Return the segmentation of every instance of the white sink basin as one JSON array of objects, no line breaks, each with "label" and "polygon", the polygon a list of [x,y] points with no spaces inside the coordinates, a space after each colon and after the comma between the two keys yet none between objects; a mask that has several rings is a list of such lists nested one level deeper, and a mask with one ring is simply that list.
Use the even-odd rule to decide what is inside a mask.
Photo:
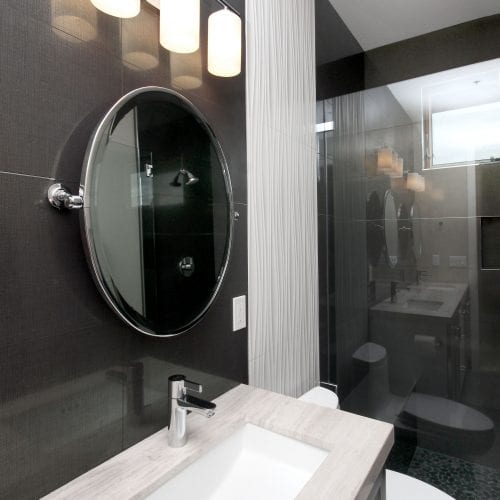
[{"label": "white sink basin", "polygon": [[444,291],[446,292],[451,291],[455,291],[456,289],[456,287],[452,285],[432,285],[428,287],[429,290],[436,291]]},{"label": "white sink basin", "polygon": [[419,310],[428,311],[437,311],[443,306],[444,302],[440,301],[429,300],[425,300],[411,299],[406,302],[406,306],[410,308]]},{"label": "white sink basin", "polygon": [[264,499],[275,500],[295,498],[327,456],[329,452],[272,432],[251,424],[245,424],[242,428],[223,441],[158,489],[147,498],[151,500],[171,499],[176,500],[207,499],[228,500]]}]

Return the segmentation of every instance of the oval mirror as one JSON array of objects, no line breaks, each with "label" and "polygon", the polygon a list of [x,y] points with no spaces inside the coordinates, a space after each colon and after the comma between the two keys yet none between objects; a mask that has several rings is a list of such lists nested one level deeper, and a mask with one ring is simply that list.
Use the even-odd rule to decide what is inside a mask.
[{"label": "oval mirror", "polygon": [[382,250],[384,245],[383,226],[381,221],[383,209],[378,193],[375,191],[371,191],[367,197],[366,206],[366,215],[367,223],[366,227],[367,231],[367,253],[369,264],[374,267],[376,267],[379,261]]},{"label": "oval mirror", "polygon": [[83,230],[88,259],[95,282],[111,308],[133,328],[148,335],[165,336],[180,334],[198,322],[212,303],[221,284],[227,265],[232,241],[233,207],[231,186],[226,163],[219,142],[203,117],[189,101],[173,91],[156,87],[147,87],[129,93],[113,106],[98,126],[88,146],[82,179],[84,203]]},{"label": "oval mirror", "polygon": [[420,259],[418,258],[422,257],[423,251],[422,230],[421,226],[420,211],[419,207],[415,201],[410,210],[410,218],[412,222],[413,232],[413,237],[412,241],[413,245],[413,251],[415,258]]},{"label": "oval mirror", "polygon": [[386,254],[388,266],[392,268],[396,267],[398,260],[399,243],[398,232],[398,221],[396,203],[392,191],[387,190],[385,194],[384,203],[384,230]]},{"label": "oval mirror", "polygon": [[399,254],[402,259],[406,258],[409,249],[411,245],[413,232],[413,226],[412,221],[410,217],[410,212],[406,204],[402,203],[398,210],[399,245]]}]

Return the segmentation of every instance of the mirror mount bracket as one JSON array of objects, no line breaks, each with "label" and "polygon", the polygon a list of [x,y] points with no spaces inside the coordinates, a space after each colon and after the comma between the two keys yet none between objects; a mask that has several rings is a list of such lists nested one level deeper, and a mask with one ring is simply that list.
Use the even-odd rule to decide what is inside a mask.
[{"label": "mirror mount bracket", "polygon": [[84,203],[83,196],[83,191],[81,187],[78,195],[72,195],[69,189],[65,186],[59,183],[57,183],[50,186],[47,194],[49,203],[54,207],[60,210],[65,208],[70,210],[79,209],[83,208]]}]

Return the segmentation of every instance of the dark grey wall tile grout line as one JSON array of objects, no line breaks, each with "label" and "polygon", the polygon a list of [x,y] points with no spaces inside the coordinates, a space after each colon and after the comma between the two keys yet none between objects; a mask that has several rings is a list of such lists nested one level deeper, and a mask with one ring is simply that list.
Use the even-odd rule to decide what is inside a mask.
[{"label": "dark grey wall tile grout line", "polygon": [[53,181],[56,179],[52,177],[39,176],[14,172],[12,171],[0,171],[0,175],[8,175],[31,178],[44,180]]}]

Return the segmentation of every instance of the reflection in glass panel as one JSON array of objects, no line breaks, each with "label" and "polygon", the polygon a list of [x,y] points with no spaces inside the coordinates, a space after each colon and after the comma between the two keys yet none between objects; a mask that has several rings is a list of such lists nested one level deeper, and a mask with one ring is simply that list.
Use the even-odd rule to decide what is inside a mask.
[{"label": "reflection in glass panel", "polygon": [[173,86],[181,89],[190,90],[198,88],[203,84],[202,71],[202,62],[201,49],[198,49],[198,51],[187,54],[183,54],[172,52],[170,54],[170,63],[171,81]]},{"label": "reflection in glass panel", "polygon": [[387,256],[388,265],[393,268],[397,265],[398,259],[398,254],[399,240],[397,211],[393,194],[389,191],[387,191],[385,196],[384,215],[384,225],[385,245]]},{"label": "reflection in glass panel", "polygon": [[83,2],[80,0],[51,0],[51,23],[53,27],[53,31],[57,36],[73,43],[77,43],[81,41],[89,42],[97,37],[97,11],[90,2]]},{"label": "reflection in glass panel", "polygon": [[[500,244],[500,118],[500,59],[323,101],[322,117],[330,109],[336,129],[328,134],[321,131],[319,157],[326,175],[325,191],[329,211],[327,239],[329,290],[325,297],[327,316],[320,321],[327,326],[329,340],[320,347],[327,352],[327,367],[320,370],[329,378],[322,381],[338,384],[341,409],[394,423],[397,440],[387,467],[425,480],[455,497],[473,492],[471,498],[500,498],[500,399]],[[390,169],[380,169],[380,151],[388,149],[404,160],[404,176],[396,179]],[[380,239],[379,227],[385,229],[385,247],[388,258],[375,258]],[[377,217],[368,200],[378,198],[386,201],[384,212]],[[478,91],[477,75],[483,75],[484,91]],[[431,168],[446,165],[455,168]]]},{"label": "reflection in glass panel", "polygon": [[159,62],[159,44],[158,40],[159,34],[158,17],[154,12],[147,8],[143,8],[137,17],[122,19],[122,58],[125,66],[135,71],[142,70],[150,70],[158,66]]}]

